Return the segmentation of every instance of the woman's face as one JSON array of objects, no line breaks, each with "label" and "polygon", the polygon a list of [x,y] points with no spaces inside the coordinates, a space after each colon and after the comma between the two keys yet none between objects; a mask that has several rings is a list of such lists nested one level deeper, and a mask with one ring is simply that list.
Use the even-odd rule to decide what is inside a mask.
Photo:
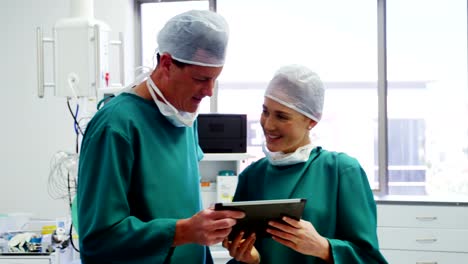
[{"label": "woman's face", "polygon": [[286,153],[294,152],[298,148],[310,143],[309,134],[310,127],[314,126],[316,122],[308,118],[302,114],[283,105],[269,98],[265,97],[263,107],[263,111],[260,120],[266,140],[266,145],[269,150],[273,152],[278,152],[280,151]]}]

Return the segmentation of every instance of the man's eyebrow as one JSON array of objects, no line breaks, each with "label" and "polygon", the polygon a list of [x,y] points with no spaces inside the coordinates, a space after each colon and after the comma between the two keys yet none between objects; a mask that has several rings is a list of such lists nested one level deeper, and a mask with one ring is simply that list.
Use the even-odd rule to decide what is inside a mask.
[{"label": "man's eyebrow", "polygon": [[214,78],[214,77],[207,76],[203,75],[193,75],[192,77],[197,79],[210,80]]}]

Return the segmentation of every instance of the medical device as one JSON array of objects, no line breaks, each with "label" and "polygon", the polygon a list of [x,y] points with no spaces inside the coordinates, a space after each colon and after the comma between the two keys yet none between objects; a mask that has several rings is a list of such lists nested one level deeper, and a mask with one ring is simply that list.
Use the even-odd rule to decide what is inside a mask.
[{"label": "medical device", "polygon": [[[92,110],[87,107],[97,103],[106,94],[113,94],[124,88],[123,34],[119,33],[119,40],[111,40],[111,29],[107,24],[94,18],[93,9],[93,0],[71,0],[71,17],[59,19],[55,24],[52,31],[52,38],[44,37],[42,29],[38,27],[36,31],[37,49],[37,65],[38,97],[43,99],[46,87],[54,88],[54,96],[66,98],[68,109],[73,118],[73,123],[76,136],[75,145],[75,153],[60,151],[55,154],[52,160],[47,188],[52,199],[66,199],[70,207],[71,219],[68,223],[58,224],[56,230],[52,236],[53,247],[59,250],[58,257],[64,259],[71,257],[67,255],[70,249],[65,250],[70,243],[75,251],[79,251],[74,240],[76,220],[75,214],[76,208],[75,198],[77,185],[77,168],[79,153],[80,136],[82,138],[88,122],[97,110]],[[119,66],[113,67],[118,74],[112,73],[109,64],[111,58]],[[45,72],[52,72],[52,80],[45,82]],[[116,54],[112,54],[114,50],[119,50]]]},{"label": "medical device", "polygon": [[[100,90],[110,90],[123,87],[124,80],[123,57],[123,34],[119,32],[119,40],[114,41],[110,40],[110,27],[105,23],[93,18],[93,0],[71,0],[71,17],[58,20],[53,29],[53,38],[44,38],[42,30],[39,26],[36,31],[37,41],[37,60],[38,94],[39,98],[44,98],[44,87],[55,87],[55,96],[71,98],[89,97],[98,98],[100,94],[104,93]],[[120,79],[118,83],[111,83],[111,74],[109,68],[110,47],[114,45],[119,47]],[[44,83],[44,44],[51,44],[53,51],[53,83]]]},{"label": "medical device", "polygon": [[198,125],[199,145],[205,153],[246,153],[247,141],[247,116],[244,114],[228,114],[213,113],[209,114],[198,114]]}]

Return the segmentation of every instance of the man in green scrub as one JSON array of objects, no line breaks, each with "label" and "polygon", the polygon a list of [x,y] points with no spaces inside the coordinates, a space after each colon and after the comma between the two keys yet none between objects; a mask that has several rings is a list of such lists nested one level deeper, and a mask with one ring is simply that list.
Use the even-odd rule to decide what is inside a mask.
[{"label": "man in green scrub", "polygon": [[331,152],[313,144],[308,133],[321,120],[324,98],[324,87],[316,73],[301,65],[288,65],[279,69],[266,89],[260,122],[264,132],[266,143],[264,147],[265,157],[247,167],[239,176],[239,180],[234,199],[236,201],[299,198],[307,199],[302,219],[298,221],[287,217],[283,217],[284,223],[270,221],[267,231],[272,237],[256,239],[255,233],[242,240],[242,234],[231,241],[223,240],[223,246],[228,248],[233,259],[228,263],[269,264],[300,263],[305,264],[331,263],[342,264],[364,264],[387,263],[379,251],[376,229],[376,207],[366,174],[357,160],[343,153]]},{"label": "man in green scrub", "polygon": [[198,163],[204,156],[198,144],[196,121],[199,104],[204,97],[212,95],[216,80],[223,68],[228,37],[228,25],[220,15],[210,11],[192,10],[175,16],[168,21],[158,34],[158,64],[146,80],[114,98],[99,110],[87,126],[80,153],[78,179],[78,207],[80,252],[82,263],[175,263],[213,263],[207,246],[221,242],[230,232],[237,219],[243,217],[244,213],[229,211],[221,212],[210,209],[201,210]]}]

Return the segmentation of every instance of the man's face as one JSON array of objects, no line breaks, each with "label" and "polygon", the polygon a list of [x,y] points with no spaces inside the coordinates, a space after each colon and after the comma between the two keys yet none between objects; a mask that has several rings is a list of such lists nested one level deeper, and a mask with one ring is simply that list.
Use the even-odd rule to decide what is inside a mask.
[{"label": "man's face", "polygon": [[184,67],[179,67],[174,64],[172,64],[168,72],[167,78],[168,82],[168,88],[165,95],[167,100],[176,108],[180,111],[189,112],[196,112],[203,98],[207,96],[212,97],[215,86],[215,82],[224,67],[209,67],[194,65],[187,65]]}]

